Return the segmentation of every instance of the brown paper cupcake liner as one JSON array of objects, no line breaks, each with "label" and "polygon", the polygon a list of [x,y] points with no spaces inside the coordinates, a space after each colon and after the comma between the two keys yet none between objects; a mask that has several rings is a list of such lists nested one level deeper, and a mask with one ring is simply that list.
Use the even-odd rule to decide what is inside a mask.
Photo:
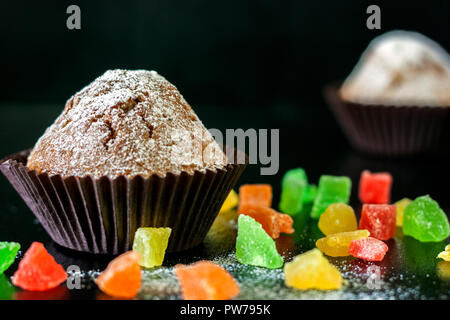
[{"label": "brown paper cupcake liner", "polygon": [[450,145],[450,107],[406,106],[372,105],[366,105],[344,101],[339,94],[339,86],[335,84],[325,88],[324,94],[340,125],[353,147],[363,152],[376,155],[392,157],[401,156],[407,156],[430,153],[447,153]]},{"label": "brown paper cupcake liner", "polygon": [[[80,251],[107,254],[117,254],[131,249],[135,231],[140,227],[171,227],[172,231],[167,251],[181,251],[197,246],[202,242],[218,213],[222,204],[244,170],[246,164],[229,164],[222,169],[201,171],[195,171],[192,175],[185,172],[178,174],[169,173],[164,177],[153,175],[147,178],[140,176],[129,178],[123,176],[112,179],[106,176],[95,178],[88,176],[82,177],[41,174],[27,168],[26,163],[30,150],[26,150],[1,159],[0,169],[40,222],[52,239],[61,246]],[[235,158],[238,157],[239,151],[235,151]]]}]

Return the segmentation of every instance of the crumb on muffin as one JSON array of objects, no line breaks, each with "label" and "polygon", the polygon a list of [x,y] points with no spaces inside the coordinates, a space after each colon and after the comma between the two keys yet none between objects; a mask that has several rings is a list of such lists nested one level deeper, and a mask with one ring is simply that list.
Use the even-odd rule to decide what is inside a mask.
[{"label": "crumb on muffin", "polygon": [[221,148],[214,140],[190,106],[175,87],[155,71],[139,70],[109,70],[73,96],[67,101],[64,110],[38,141],[29,155],[27,165],[29,169],[47,173],[51,175],[100,177],[105,175],[113,178],[123,175],[130,177],[140,175],[147,177],[153,174],[164,176],[169,172],[177,174],[183,171],[191,174],[196,170],[201,170],[223,168],[226,164],[226,157]]}]

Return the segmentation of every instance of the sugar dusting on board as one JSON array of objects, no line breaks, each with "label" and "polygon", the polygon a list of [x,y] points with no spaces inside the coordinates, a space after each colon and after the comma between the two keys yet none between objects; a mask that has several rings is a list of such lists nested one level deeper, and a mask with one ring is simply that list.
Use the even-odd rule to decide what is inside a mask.
[{"label": "sugar dusting on board", "polygon": [[[270,300],[284,299],[293,300],[301,299],[312,300],[398,300],[423,299],[450,299],[450,292],[437,292],[435,296],[425,293],[415,275],[408,272],[402,273],[397,273],[387,267],[380,267],[382,276],[377,279],[370,280],[372,273],[364,268],[360,269],[349,266],[347,259],[342,259],[333,263],[341,272],[345,280],[344,287],[340,290],[319,291],[315,290],[299,291],[295,289],[285,287],[283,269],[267,269],[240,264],[236,261],[234,253],[217,257],[212,261],[222,266],[231,273],[239,284],[241,293],[234,299],[251,300],[255,299]],[[161,267],[161,268],[143,271],[143,279],[142,286],[138,299],[181,299],[181,293],[180,288],[172,267]],[[431,274],[428,281],[438,281]]]},{"label": "sugar dusting on board", "polygon": [[[396,300],[437,299],[446,300],[450,299],[450,262],[440,261],[435,257],[446,243],[421,243],[412,238],[403,236],[398,231],[395,238],[388,241],[389,250],[382,262],[369,262],[349,256],[347,257],[327,258],[341,273],[344,279],[344,284],[341,290],[320,291],[316,290],[301,291],[285,286],[283,269],[268,269],[241,264],[236,260],[235,249],[236,228],[234,223],[237,216],[235,211],[219,213],[202,246],[180,253],[166,255],[163,267],[142,270],[142,285],[137,298],[145,300],[182,299],[181,289],[173,268],[177,263],[190,264],[200,260],[209,260],[222,266],[237,280],[241,292],[235,299],[250,300],[254,299],[273,300],[279,299],[320,300],[326,299],[349,300]],[[315,236],[302,237],[300,242],[287,242],[286,239],[293,236],[285,235],[277,239],[277,248],[281,248],[286,262],[290,261],[293,257],[314,247]],[[85,273],[84,277],[90,288],[101,270],[96,269]]]},{"label": "sugar dusting on board", "polygon": [[123,174],[129,177],[139,175],[148,176],[154,173],[164,176],[167,172],[178,173],[185,171],[189,173],[199,170],[222,168],[226,162],[225,155],[189,105],[175,87],[164,78],[154,71],[138,70],[134,71],[122,70],[109,70],[86,87],[69,99],[62,113],[39,140],[28,158],[28,167],[37,171],[66,176],[84,176],[89,175],[96,177],[107,175],[113,178]]},{"label": "sugar dusting on board", "polygon": [[[240,293],[235,299],[249,300],[254,299],[272,300],[281,299],[296,299],[383,300],[436,299],[450,299],[450,280],[444,281],[438,277],[437,268],[438,264],[433,254],[442,246],[436,245],[428,246],[418,242],[419,249],[425,246],[424,250],[416,250],[414,239],[399,236],[387,242],[390,249],[384,260],[380,262],[370,262],[350,257],[328,258],[332,264],[336,266],[341,273],[345,281],[342,289],[325,291],[313,290],[301,291],[285,286],[283,269],[268,269],[241,264],[237,262],[234,250],[236,231],[233,223],[236,218],[236,212],[228,212],[219,214],[208,235],[202,247],[176,256],[168,256],[163,267],[143,271],[143,283],[138,299],[181,299],[181,292],[177,279],[173,271],[173,266],[178,263],[188,264],[203,259],[208,259],[222,266],[231,273],[240,286]],[[314,246],[314,239],[302,239],[302,248],[297,244],[286,245],[286,237],[277,239],[277,247],[284,247],[286,262],[290,261],[295,255],[310,249]],[[421,273],[415,269],[420,265]]]}]

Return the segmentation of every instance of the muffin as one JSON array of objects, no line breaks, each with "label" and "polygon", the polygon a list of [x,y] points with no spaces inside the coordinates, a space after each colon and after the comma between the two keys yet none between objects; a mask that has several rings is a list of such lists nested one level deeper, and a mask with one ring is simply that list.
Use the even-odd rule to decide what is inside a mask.
[{"label": "muffin", "polygon": [[[54,175],[83,177],[88,175],[95,177],[107,176],[114,178],[123,175],[129,178],[139,175],[147,177],[153,174],[165,176],[167,172],[178,174],[184,171],[191,174],[196,170],[223,168],[226,164],[225,154],[176,88],[163,77],[154,71],[138,70],[134,71],[120,70],[110,70],[69,99],[62,113],[38,141],[31,152],[27,164],[29,169]],[[189,147],[198,149],[186,156],[186,152],[190,152]]]},{"label": "muffin", "polygon": [[54,241],[62,246],[81,251],[116,254],[130,249],[136,229],[140,227],[168,227],[173,228],[168,250],[175,251],[188,249],[201,243],[227,195],[237,181],[245,166],[228,159],[222,147],[218,145],[192,109],[175,87],[155,71],[137,70],[109,70],[68,100],[63,111],[37,142],[33,149],[5,158],[0,168],[37,217]]},{"label": "muffin", "polygon": [[326,95],[332,108],[351,143],[358,149],[373,154],[393,156],[412,155],[437,152],[444,150],[449,141],[448,128],[450,105],[450,57],[446,51],[433,41],[418,33],[403,31],[391,31],[373,40],[362,55],[357,65],[340,87],[333,85],[327,88]]}]

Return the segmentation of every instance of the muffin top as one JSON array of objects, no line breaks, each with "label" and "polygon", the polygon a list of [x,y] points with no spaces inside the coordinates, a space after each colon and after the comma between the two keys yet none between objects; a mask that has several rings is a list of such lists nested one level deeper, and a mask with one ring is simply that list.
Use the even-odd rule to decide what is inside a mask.
[{"label": "muffin top", "polygon": [[340,91],[342,99],[349,101],[366,104],[437,106],[450,106],[450,57],[447,52],[436,43],[428,38],[418,33],[403,31],[392,31],[374,39],[362,55],[358,63],[343,84]]},{"label": "muffin top", "polygon": [[183,171],[191,174],[196,170],[216,169],[226,166],[226,158],[222,150],[177,89],[163,77],[154,71],[138,70],[109,70],[68,100],[63,111],[37,142],[28,158],[27,166],[38,173],[45,172],[50,175],[75,176],[108,176],[112,178],[123,175],[130,177],[141,175],[145,177],[154,174],[164,176],[169,172],[177,174]]}]

